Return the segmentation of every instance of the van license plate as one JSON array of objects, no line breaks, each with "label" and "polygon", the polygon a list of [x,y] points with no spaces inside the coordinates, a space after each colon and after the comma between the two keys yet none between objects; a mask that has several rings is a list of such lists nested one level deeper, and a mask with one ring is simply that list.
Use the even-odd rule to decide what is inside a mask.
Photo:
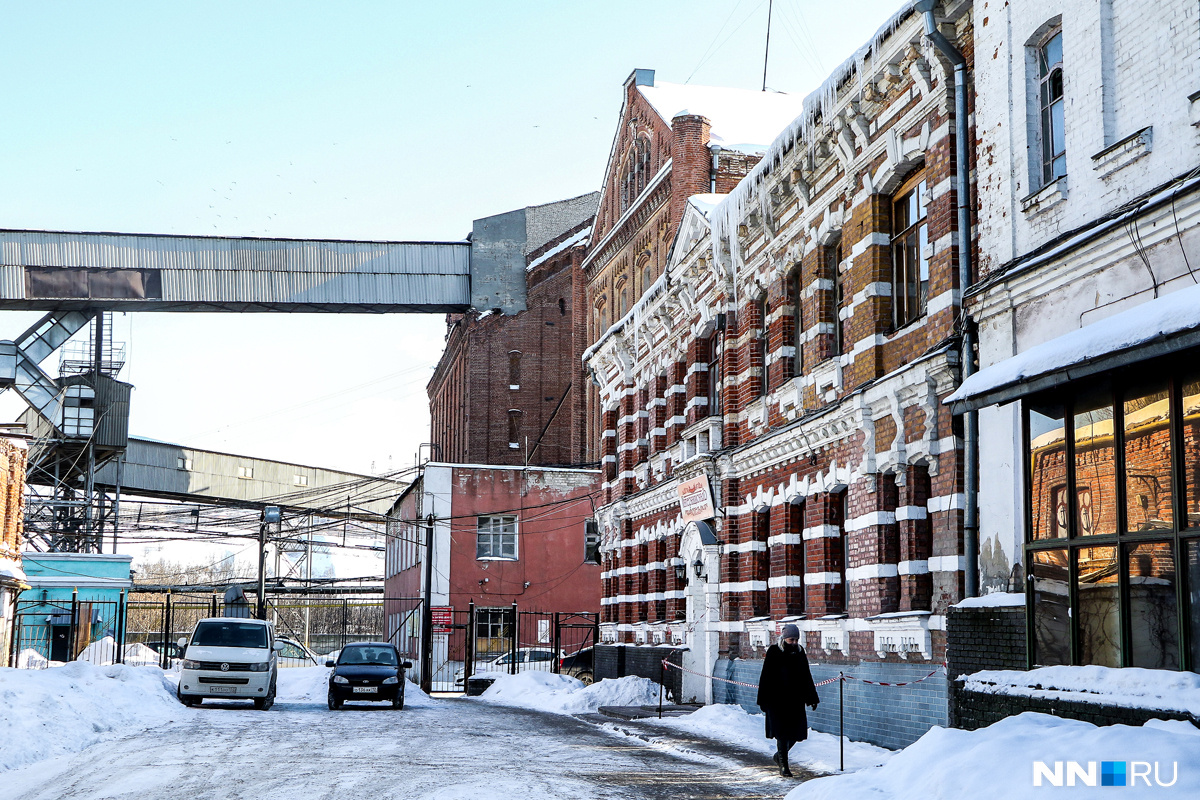
[{"label": "van license plate", "polygon": [[214,693],[220,693],[233,694],[237,692],[236,687],[230,686],[217,686],[209,685],[208,690]]},{"label": "van license plate", "polygon": [[353,693],[375,693],[378,691],[378,687],[370,686],[360,686],[356,687],[353,687]]}]

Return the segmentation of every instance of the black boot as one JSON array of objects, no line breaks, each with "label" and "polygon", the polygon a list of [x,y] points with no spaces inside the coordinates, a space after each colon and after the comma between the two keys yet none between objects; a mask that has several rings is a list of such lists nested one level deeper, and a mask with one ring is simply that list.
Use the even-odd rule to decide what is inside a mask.
[{"label": "black boot", "polygon": [[780,768],[780,775],[784,777],[793,777],[793,775],[789,768],[788,757],[788,753],[782,753],[778,761]]},{"label": "black boot", "polygon": [[772,757],[774,762],[777,766],[781,765],[780,755],[777,750]]}]

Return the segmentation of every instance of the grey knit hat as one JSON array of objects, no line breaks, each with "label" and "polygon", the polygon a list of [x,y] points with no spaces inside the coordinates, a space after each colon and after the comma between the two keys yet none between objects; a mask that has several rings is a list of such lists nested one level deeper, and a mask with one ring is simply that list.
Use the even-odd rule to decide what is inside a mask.
[{"label": "grey knit hat", "polygon": [[794,624],[787,624],[783,626],[781,634],[781,639],[795,638],[799,639],[800,633],[798,626]]}]

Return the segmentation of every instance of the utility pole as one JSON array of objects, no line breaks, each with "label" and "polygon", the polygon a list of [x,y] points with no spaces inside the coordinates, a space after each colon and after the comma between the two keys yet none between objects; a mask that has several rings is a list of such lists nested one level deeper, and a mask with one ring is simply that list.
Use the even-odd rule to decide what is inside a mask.
[{"label": "utility pole", "polygon": [[266,580],[266,543],[268,526],[273,523],[279,523],[281,519],[281,512],[279,506],[267,506],[262,509],[260,519],[259,542],[259,562],[257,596],[257,619],[266,620],[265,584]]},{"label": "utility pole", "polygon": [[766,92],[767,69],[769,53],[769,44],[770,30],[773,7],[773,0],[770,0],[769,5],[765,47],[764,50],[764,66],[762,91]]},{"label": "utility pole", "polygon": [[434,524],[435,515],[431,512],[426,519],[427,523],[425,565],[425,581],[423,603],[421,661],[421,689],[428,694],[431,690],[432,682],[432,610],[431,606],[432,592],[433,564]]}]

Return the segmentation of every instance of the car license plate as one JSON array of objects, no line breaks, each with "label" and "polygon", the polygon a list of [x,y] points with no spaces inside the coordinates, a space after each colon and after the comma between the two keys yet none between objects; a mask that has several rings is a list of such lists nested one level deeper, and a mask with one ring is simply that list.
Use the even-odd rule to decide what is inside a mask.
[{"label": "car license plate", "polygon": [[353,693],[377,693],[379,687],[369,686],[358,686],[353,688]]},{"label": "car license plate", "polygon": [[237,692],[236,687],[230,686],[222,686],[210,685],[208,690],[214,693],[222,693],[233,694]]}]

